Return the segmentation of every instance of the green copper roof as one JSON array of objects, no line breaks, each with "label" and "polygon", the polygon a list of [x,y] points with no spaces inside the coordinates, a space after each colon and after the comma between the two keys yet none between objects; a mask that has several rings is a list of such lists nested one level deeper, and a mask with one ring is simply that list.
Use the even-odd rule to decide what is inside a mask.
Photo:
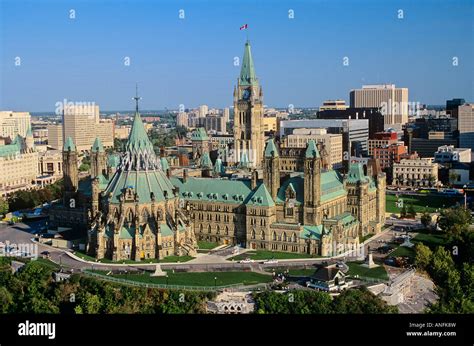
[{"label": "green copper roof", "polygon": [[208,152],[206,152],[201,156],[200,163],[201,168],[213,169],[212,161],[211,160]]},{"label": "green copper roof", "polygon": [[270,207],[275,206],[275,204],[268,190],[265,185],[266,184],[261,183],[257,189],[251,197],[247,203],[247,205],[260,206]]},{"label": "green copper roof", "polygon": [[[337,171],[330,170],[322,173],[320,181],[321,187],[319,191],[321,191],[321,202],[326,202],[348,194],[344,188],[343,180],[341,176]],[[292,188],[296,194],[296,202],[301,204],[304,203],[304,175],[300,174],[289,178],[284,181],[277,194],[276,202],[280,204],[285,202],[286,198],[286,193],[287,188]]]},{"label": "green copper roof", "polygon": [[0,157],[4,157],[13,156],[17,155],[21,153],[22,141],[22,140],[21,136],[17,135],[11,144],[4,145],[0,146]]},{"label": "green copper roof", "polygon": [[214,166],[213,172],[217,174],[223,174],[225,173],[225,169],[223,165],[222,160],[219,158],[217,158],[215,163]]},{"label": "green copper roof", "polygon": [[67,138],[64,144],[63,149],[65,151],[76,151],[76,148],[73,141],[71,137],[67,137]]},{"label": "green copper roof", "polygon": [[101,141],[99,137],[96,137],[91,150],[93,152],[104,152],[104,149]]},{"label": "green copper roof", "polygon": [[246,180],[230,180],[218,179],[202,178],[188,177],[185,183],[183,182],[182,178],[175,177],[171,177],[172,184],[179,188],[179,197],[180,197],[186,200],[199,201],[208,201],[235,204],[246,204],[252,194],[252,191],[250,185],[250,181]]},{"label": "green copper roof", "polygon": [[26,134],[26,137],[32,137],[33,135],[31,127],[31,124],[29,124],[28,127]]},{"label": "green copper roof", "polygon": [[200,127],[193,131],[191,135],[191,139],[195,141],[204,141],[209,140],[209,138],[205,129],[206,128]]},{"label": "green copper roof", "polygon": [[140,116],[138,110],[135,114],[134,119],[131,130],[126,147],[126,151],[148,150],[153,151],[153,145],[149,139],[143,123]]},{"label": "green copper roof", "polygon": [[266,158],[267,157],[279,157],[279,155],[278,150],[276,146],[273,138],[271,138],[267,143],[264,154]]},{"label": "green copper roof", "polygon": [[155,197],[156,202],[165,200],[165,193],[168,198],[173,198],[173,186],[170,181],[163,172],[159,170],[145,171],[125,171],[118,170],[111,179],[105,191],[107,197],[110,193],[109,203],[119,203],[119,196],[129,187],[133,188],[138,195],[140,203],[151,203],[151,192]]},{"label": "green copper roof", "polygon": [[344,213],[337,215],[331,218],[331,219],[342,222],[343,226],[348,226],[354,223],[354,222],[358,222],[358,221],[352,214],[348,212],[344,212]]},{"label": "green copper roof", "polygon": [[114,168],[119,166],[120,162],[120,155],[116,154],[110,154],[107,159],[107,163],[109,167],[114,167]]},{"label": "green copper roof", "polygon": [[170,168],[169,165],[168,161],[165,157],[161,157],[163,158],[160,158],[161,167],[163,171],[164,172],[165,172]]},{"label": "green copper roof", "polygon": [[300,238],[305,239],[320,239],[323,229],[323,225],[305,225],[304,224],[303,229],[300,233]]},{"label": "green copper roof", "polygon": [[362,165],[359,163],[351,163],[349,168],[349,172],[347,176],[347,182],[351,183],[364,182],[369,182],[368,177],[365,176]]},{"label": "green copper roof", "polygon": [[308,158],[319,158],[320,156],[320,154],[317,148],[316,144],[314,140],[309,140],[307,150],[306,148],[305,157]]},{"label": "green copper roof", "polygon": [[100,174],[97,176],[99,184],[99,188],[102,190],[106,189],[109,182],[107,178],[104,175]]},{"label": "green copper roof", "polygon": [[248,40],[245,45],[244,55],[243,57],[241,70],[239,80],[239,84],[243,86],[251,86],[257,84],[257,80],[255,72],[253,60],[252,58],[250,42]]}]

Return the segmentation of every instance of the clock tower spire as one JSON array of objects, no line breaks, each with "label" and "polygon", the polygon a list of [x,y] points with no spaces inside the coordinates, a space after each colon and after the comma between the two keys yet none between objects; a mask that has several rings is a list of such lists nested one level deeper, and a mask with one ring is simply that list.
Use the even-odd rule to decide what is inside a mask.
[{"label": "clock tower spire", "polygon": [[263,92],[256,76],[251,50],[250,42],[247,40],[245,46],[240,75],[237,81],[237,85],[234,91],[234,131],[235,161],[239,163],[241,158],[244,154],[249,158],[250,166],[254,168],[261,167],[262,163],[264,147],[264,133],[262,124],[263,112]]}]

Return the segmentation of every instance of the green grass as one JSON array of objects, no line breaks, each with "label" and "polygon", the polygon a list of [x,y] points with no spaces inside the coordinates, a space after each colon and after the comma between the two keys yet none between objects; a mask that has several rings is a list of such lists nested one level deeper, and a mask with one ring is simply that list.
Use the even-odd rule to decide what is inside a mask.
[{"label": "green grass", "polygon": [[388,280],[388,276],[386,271],[382,264],[375,268],[370,268],[364,267],[362,266],[363,262],[350,262],[346,264],[349,266],[349,270],[348,274],[353,277],[357,275],[361,277],[365,277],[383,280]]},{"label": "green grass", "polygon": [[[462,202],[462,198],[449,196],[433,195],[434,194],[420,196],[406,195],[399,194],[399,198],[403,199],[404,204],[407,208],[412,205],[417,213],[421,213],[425,211],[431,213],[436,211],[436,209],[443,208],[443,204],[445,207],[454,205],[458,202]],[[390,194],[386,194],[386,211],[390,213],[400,213],[401,208],[397,207],[396,204],[397,199],[396,195]]]},{"label": "green grass", "polygon": [[[110,276],[122,279],[147,283],[192,286],[206,286],[211,287],[215,285],[219,286],[243,283],[245,285],[251,285],[261,283],[267,283],[272,281],[272,276],[251,272],[244,272],[240,271],[230,272],[175,272],[167,271],[168,275],[168,279],[165,277],[151,277],[148,273],[142,274],[115,274]],[[95,271],[103,274],[107,273],[104,271]]]},{"label": "green grass", "polygon": [[94,257],[88,255],[78,251],[75,251],[75,255],[87,261],[102,263],[118,263],[135,264],[140,263],[144,264],[149,263],[165,263],[186,262],[191,260],[195,258],[191,256],[168,256],[161,260],[155,259],[145,259],[141,261],[127,260],[117,261],[113,261],[109,259],[104,258],[97,261]]},{"label": "green grass", "polygon": [[198,247],[199,249],[204,250],[209,250],[214,248],[218,246],[218,243],[216,242],[198,241],[197,240]]},{"label": "green grass", "polygon": [[57,270],[61,267],[59,265],[47,259],[42,258],[38,257],[35,261],[48,268],[52,270]]},{"label": "green grass", "polygon": [[232,260],[239,261],[244,259],[249,258],[253,260],[257,260],[280,259],[293,259],[304,258],[321,257],[317,256],[298,253],[292,253],[282,252],[263,250],[258,250],[254,251],[249,251],[243,254],[232,257],[227,260]]},{"label": "green grass", "polygon": [[376,234],[374,234],[370,233],[364,236],[359,236],[359,243],[361,244],[366,240],[370,238]]},{"label": "green grass", "polygon": [[[445,244],[447,240],[445,233],[439,232],[431,233],[425,230],[421,230],[411,241],[413,244],[422,243],[427,246],[431,248],[431,250],[435,250],[437,246],[441,246]],[[415,251],[414,247],[410,248],[401,246],[399,246],[394,251],[390,253],[390,256],[395,257],[401,257],[406,256],[412,258],[415,256]]]},{"label": "green grass", "polygon": [[302,276],[306,277],[310,276],[314,274],[316,270],[316,268],[313,268],[309,269],[290,269],[288,273],[292,276]]}]

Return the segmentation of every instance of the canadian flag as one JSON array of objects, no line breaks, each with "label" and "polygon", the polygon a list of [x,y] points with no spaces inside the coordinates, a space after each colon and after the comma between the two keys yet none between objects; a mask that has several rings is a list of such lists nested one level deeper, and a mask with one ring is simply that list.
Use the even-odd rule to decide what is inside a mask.
[{"label": "canadian flag", "polygon": [[248,24],[244,24],[246,25],[242,25],[240,28],[240,30],[243,30],[248,28]]}]

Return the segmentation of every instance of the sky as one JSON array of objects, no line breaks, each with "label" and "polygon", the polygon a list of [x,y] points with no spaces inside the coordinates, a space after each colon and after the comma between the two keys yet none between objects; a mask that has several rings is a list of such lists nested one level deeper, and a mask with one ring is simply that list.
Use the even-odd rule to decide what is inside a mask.
[{"label": "sky", "polygon": [[[311,0],[190,0],[184,1],[120,0],[44,1],[0,0],[0,110],[40,112],[54,111],[56,103],[66,99],[73,102],[96,102],[102,111],[134,109],[133,97],[138,83],[142,109],[176,109],[181,105],[189,109],[204,104],[214,107],[231,106],[233,90],[241,67],[235,65],[235,57],[242,58],[246,38],[250,39],[256,72],[263,89],[265,104],[272,107],[317,107],[326,99],[349,99],[349,91],[365,84],[392,83],[409,89],[409,101],[425,104],[445,104],[446,99],[459,98],[474,102],[474,2],[470,0]],[[238,30],[243,24],[248,24],[248,30]]]}]

